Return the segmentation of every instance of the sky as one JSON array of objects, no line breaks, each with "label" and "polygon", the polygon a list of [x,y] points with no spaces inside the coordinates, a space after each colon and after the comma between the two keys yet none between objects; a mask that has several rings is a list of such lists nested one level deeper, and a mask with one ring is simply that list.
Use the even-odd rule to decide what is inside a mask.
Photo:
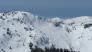
[{"label": "sky", "polygon": [[92,16],[92,0],[0,0],[0,12],[17,11],[15,10],[20,11],[25,11],[30,12],[37,15],[50,17],[50,16],[54,17],[52,16],[63,17],[68,17],[83,16]]}]

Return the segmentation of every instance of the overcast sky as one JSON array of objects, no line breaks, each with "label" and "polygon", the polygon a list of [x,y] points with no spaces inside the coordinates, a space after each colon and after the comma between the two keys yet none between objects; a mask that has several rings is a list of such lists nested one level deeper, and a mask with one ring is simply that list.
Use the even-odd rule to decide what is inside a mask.
[{"label": "overcast sky", "polygon": [[31,12],[35,14],[37,14],[43,16],[61,16],[59,17],[64,16],[68,16],[66,17],[70,16],[68,17],[73,16],[92,16],[92,0],[0,0],[0,12],[10,11],[21,10]]}]

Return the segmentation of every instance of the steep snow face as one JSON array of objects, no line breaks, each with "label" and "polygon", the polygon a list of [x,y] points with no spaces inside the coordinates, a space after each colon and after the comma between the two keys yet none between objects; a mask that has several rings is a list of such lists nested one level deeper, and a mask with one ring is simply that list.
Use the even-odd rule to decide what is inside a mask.
[{"label": "steep snow face", "polygon": [[[34,16],[32,14],[25,12],[15,11],[17,12],[5,13],[0,14],[0,52],[31,52],[31,48],[30,50],[31,47],[35,48],[35,46],[37,46],[43,48],[47,46],[49,46],[49,41],[47,40],[49,40],[44,33],[42,33],[36,29],[34,29],[33,25],[30,25],[31,20],[30,20],[31,18],[33,21]],[[29,20],[29,15],[30,17],[30,18]]]},{"label": "steep snow face", "polygon": [[46,47],[48,47],[48,48],[53,45],[57,48],[68,49],[76,51],[85,52],[92,52],[92,34],[91,36],[92,32],[91,33],[92,29],[92,20],[91,16],[83,16],[70,19],[62,19],[57,17],[55,18],[50,18],[46,19],[42,17],[34,15],[28,12],[19,11],[15,11],[15,12],[4,13],[0,13],[0,52],[31,52],[31,48],[35,48],[35,46],[36,46],[43,49]]}]

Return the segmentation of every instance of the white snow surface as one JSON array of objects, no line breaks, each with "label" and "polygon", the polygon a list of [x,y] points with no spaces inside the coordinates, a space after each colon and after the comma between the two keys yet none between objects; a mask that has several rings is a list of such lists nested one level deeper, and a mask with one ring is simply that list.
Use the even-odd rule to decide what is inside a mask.
[{"label": "white snow surface", "polygon": [[32,14],[32,13],[20,11],[16,11],[14,12],[4,13],[0,13],[0,52],[5,52],[3,51],[8,52],[31,52],[31,50],[29,46],[30,42],[31,43],[34,45],[31,47],[35,48],[35,46],[39,46],[37,47],[44,49],[46,47],[50,47],[52,44],[55,45],[56,48],[71,49],[75,51],[86,52],[92,52],[92,17],[90,16],[84,16],[76,17],[68,19],[62,19],[58,17],[54,18],[47,18],[46,20],[46,18],[35,15]]}]

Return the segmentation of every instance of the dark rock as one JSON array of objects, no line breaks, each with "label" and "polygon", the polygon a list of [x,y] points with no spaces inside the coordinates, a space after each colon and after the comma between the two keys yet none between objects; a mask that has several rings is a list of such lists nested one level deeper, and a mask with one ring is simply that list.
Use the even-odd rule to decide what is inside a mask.
[{"label": "dark rock", "polygon": [[84,28],[88,28],[92,26],[92,24],[86,24],[85,23]]}]

